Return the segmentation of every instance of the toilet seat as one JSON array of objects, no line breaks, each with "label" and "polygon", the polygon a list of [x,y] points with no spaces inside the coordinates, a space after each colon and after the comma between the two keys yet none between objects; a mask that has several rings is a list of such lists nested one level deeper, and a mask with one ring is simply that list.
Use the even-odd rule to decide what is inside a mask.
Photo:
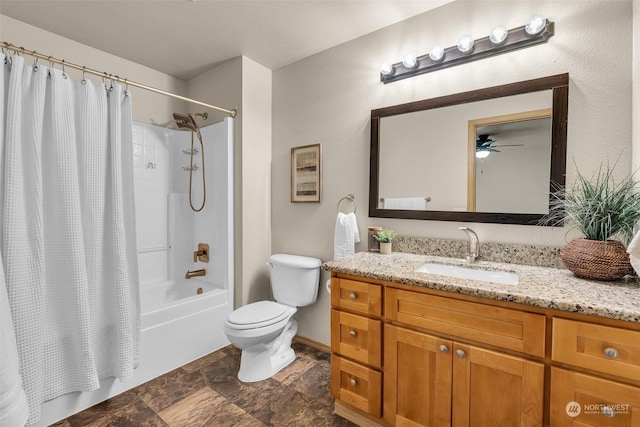
[{"label": "toilet seat", "polygon": [[259,301],[241,307],[233,311],[229,316],[226,323],[229,328],[237,330],[253,329],[266,327],[280,322],[290,317],[297,310],[293,307],[291,307],[272,301]]}]

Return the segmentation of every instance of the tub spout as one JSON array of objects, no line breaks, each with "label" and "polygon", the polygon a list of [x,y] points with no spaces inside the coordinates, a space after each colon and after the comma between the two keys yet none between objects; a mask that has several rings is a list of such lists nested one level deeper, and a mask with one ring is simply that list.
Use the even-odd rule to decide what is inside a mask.
[{"label": "tub spout", "polygon": [[192,277],[205,276],[206,274],[206,269],[198,269],[200,270],[196,270],[192,271],[188,270],[185,275],[185,279],[191,279]]}]

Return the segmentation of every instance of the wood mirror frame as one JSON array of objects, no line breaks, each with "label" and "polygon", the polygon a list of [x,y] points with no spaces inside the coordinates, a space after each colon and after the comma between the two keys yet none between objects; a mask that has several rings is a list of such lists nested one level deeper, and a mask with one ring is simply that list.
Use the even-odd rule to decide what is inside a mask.
[{"label": "wood mirror frame", "polygon": [[476,90],[377,109],[371,111],[370,179],[369,192],[369,217],[449,221],[536,225],[545,214],[455,211],[379,209],[379,203],[380,119],[385,117],[502,97],[552,89],[552,125],[549,193],[565,184],[568,104],[568,93],[569,75],[565,73],[547,77]]}]

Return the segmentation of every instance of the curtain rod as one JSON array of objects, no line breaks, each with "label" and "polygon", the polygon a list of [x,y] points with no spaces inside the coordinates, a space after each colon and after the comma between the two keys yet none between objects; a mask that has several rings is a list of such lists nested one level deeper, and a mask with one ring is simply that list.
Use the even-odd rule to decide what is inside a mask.
[{"label": "curtain rod", "polygon": [[237,113],[237,109],[230,110],[215,106],[199,101],[168,92],[123,78],[83,66],[68,62],[49,56],[38,53],[34,50],[32,51],[28,50],[23,47],[18,47],[6,42],[0,42],[0,47],[19,53],[27,54],[27,55],[61,65],[64,71],[64,67],[69,67],[114,81],[163,95],[180,100],[195,104],[225,113],[234,118]]}]

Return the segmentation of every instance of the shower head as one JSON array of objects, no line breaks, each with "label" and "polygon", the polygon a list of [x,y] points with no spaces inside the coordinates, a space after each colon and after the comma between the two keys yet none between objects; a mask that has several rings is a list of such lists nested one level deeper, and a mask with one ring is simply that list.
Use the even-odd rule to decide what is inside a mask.
[{"label": "shower head", "polygon": [[200,130],[195,118],[198,117],[202,117],[205,121],[208,117],[208,113],[204,112],[205,113],[198,113],[192,114],[190,113],[186,114],[174,113],[173,116],[179,128],[187,128],[196,133],[201,140]]},{"label": "shower head", "polygon": [[195,120],[195,116],[190,114],[186,115],[181,114],[177,113],[174,113],[173,116],[175,120],[178,127],[181,128],[187,128],[194,132],[198,132],[198,126]]}]

